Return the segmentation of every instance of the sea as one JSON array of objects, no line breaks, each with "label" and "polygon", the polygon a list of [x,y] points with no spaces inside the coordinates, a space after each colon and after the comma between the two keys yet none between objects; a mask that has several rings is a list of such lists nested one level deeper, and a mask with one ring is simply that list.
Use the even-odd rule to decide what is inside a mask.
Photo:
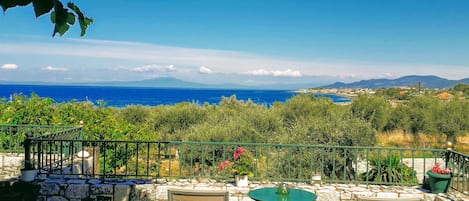
[{"label": "sea", "polygon": [[[137,87],[94,86],[68,86],[46,85],[26,85],[0,84],[0,98],[5,98],[7,101],[12,99],[14,94],[29,96],[33,93],[41,97],[49,97],[53,99],[58,103],[73,101],[90,101],[96,104],[104,102],[105,106],[118,107],[125,107],[131,105],[156,106],[159,105],[174,105],[183,102],[189,102],[196,103],[201,105],[206,103],[211,104],[219,104],[223,97],[228,97],[235,95],[237,99],[245,101],[250,100],[257,104],[263,104],[269,106],[276,102],[285,102],[294,96],[299,94],[299,92],[287,90],[267,90],[223,89],[200,89],[178,88],[159,88]],[[344,103],[352,101],[347,98],[333,94],[318,94],[314,96],[320,96],[330,98],[337,103]]]}]

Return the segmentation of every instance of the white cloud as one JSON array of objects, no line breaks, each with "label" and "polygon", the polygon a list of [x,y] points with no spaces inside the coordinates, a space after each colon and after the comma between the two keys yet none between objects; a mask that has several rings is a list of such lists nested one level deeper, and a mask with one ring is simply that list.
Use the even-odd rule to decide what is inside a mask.
[{"label": "white cloud", "polygon": [[206,74],[211,74],[214,72],[212,70],[204,66],[201,66],[199,69],[199,73]]},{"label": "white cloud", "polygon": [[271,75],[271,72],[265,69],[256,69],[256,70],[245,72],[247,73],[243,73],[246,74],[258,76],[266,76]]},{"label": "white cloud", "polygon": [[174,71],[177,69],[173,66],[175,65],[170,65],[166,67],[166,70],[169,71]]},{"label": "white cloud", "polygon": [[48,66],[43,68],[42,69],[42,70],[49,71],[68,71],[68,69],[66,68],[60,67],[56,67]]},{"label": "white cloud", "polygon": [[1,69],[8,70],[14,70],[18,68],[18,65],[16,64],[5,64],[1,66]]},{"label": "white cloud", "polygon": [[138,67],[133,67],[129,68],[127,67],[122,67],[118,69],[129,71],[132,72],[138,72],[142,73],[149,72],[168,72],[175,71],[176,69],[174,66],[174,65],[163,66],[154,64],[150,65],[146,65]]},{"label": "white cloud", "polygon": [[255,69],[257,70],[248,71],[242,74],[245,74],[257,76],[265,76],[284,77],[301,77],[303,76],[301,72],[297,70],[288,69],[284,70],[273,70],[259,69]]}]

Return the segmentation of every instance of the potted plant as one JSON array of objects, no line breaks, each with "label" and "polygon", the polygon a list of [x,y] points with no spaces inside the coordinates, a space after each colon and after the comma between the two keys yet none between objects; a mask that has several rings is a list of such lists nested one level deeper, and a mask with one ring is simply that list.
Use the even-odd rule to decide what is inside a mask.
[{"label": "potted plant", "polygon": [[241,187],[247,187],[248,185],[248,177],[254,175],[252,171],[252,165],[254,161],[253,157],[250,153],[246,151],[244,147],[238,147],[236,153],[234,153],[233,157],[233,161],[228,160],[224,161],[220,164],[220,171],[227,169],[231,170],[230,171],[235,177],[236,186]]},{"label": "potted plant", "polygon": [[452,172],[450,168],[442,168],[439,163],[435,163],[431,170],[427,171],[427,175],[429,176],[428,180],[430,187],[431,192],[434,193],[446,193],[449,189],[452,177]]}]

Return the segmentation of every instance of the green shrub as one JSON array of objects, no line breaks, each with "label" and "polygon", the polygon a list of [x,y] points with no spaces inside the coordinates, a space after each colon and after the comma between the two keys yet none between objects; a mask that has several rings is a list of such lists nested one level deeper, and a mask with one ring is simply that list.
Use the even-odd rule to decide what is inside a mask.
[{"label": "green shrub", "polygon": [[385,158],[375,157],[370,157],[369,162],[371,169],[367,172],[361,174],[360,176],[362,180],[366,181],[370,181],[378,183],[418,183],[416,176],[416,171],[411,168],[407,167],[406,165],[401,162],[401,158],[397,155],[393,154],[388,154]]}]

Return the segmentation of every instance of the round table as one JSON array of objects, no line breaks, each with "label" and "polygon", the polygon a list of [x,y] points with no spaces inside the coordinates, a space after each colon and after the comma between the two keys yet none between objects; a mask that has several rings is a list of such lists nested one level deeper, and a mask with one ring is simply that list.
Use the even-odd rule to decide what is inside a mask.
[{"label": "round table", "polygon": [[317,199],[316,195],[308,191],[297,189],[292,188],[290,189],[290,193],[287,195],[281,195],[277,194],[277,187],[270,187],[266,188],[261,188],[253,190],[248,193],[248,196],[253,199],[259,201],[278,201],[282,200],[297,201],[313,201]]}]

